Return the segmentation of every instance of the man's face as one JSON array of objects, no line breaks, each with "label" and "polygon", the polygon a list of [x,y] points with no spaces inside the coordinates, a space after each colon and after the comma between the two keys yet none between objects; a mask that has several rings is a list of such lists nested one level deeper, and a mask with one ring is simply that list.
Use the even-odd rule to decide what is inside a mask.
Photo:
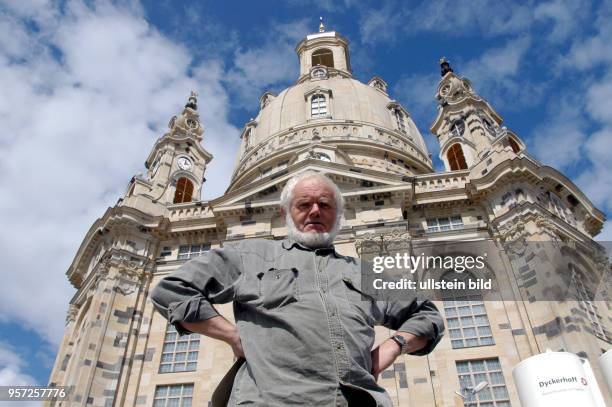
[{"label": "man's face", "polygon": [[298,182],[294,188],[293,195],[293,199],[290,206],[290,215],[296,227],[300,232],[313,233],[325,233],[331,231],[335,225],[337,210],[333,189],[323,181],[315,178],[307,178]]}]

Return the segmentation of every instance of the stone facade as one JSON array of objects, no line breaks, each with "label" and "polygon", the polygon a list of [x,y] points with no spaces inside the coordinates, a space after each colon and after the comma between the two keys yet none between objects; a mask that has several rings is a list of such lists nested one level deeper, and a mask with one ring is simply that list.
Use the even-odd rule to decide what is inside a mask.
[{"label": "stone facade", "polygon": [[[352,77],[347,39],[324,29],[307,37],[296,46],[301,70],[295,84],[277,95],[267,92],[260,97],[260,114],[243,127],[242,141],[230,185],[225,195],[210,201],[199,201],[206,168],[212,157],[203,147],[203,126],[197,112],[197,94],[192,94],[183,112],[170,120],[169,129],[155,144],[146,161],[147,175],[131,179],[123,198],[92,225],[66,274],[77,290],[68,310],[66,330],[49,383],[74,387],[72,399],[55,405],[149,406],[169,395],[167,385],[184,385],[172,389],[195,405],[206,405],[215,386],[232,363],[231,349],[218,341],[203,337],[179,344],[163,318],[153,310],[148,294],[158,281],[188,259],[224,242],[252,238],[278,239],[287,235],[279,210],[279,194],[287,180],[298,171],[312,169],[325,172],[340,186],[347,204],[344,222],[336,243],[340,253],[357,256],[368,243],[417,247],[440,241],[481,241],[495,246],[499,253],[495,266],[488,271],[505,290],[502,298],[487,298],[467,311],[436,300],[448,324],[457,310],[487,323],[477,335],[488,337],[458,346],[451,329],[432,354],[425,357],[402,356],[378,378],[398,406],[459,406],[460,373],[485,378],[497,386],[496,402],[480,406],[520,405],[510,371],[520,360],[549,349],[570,351],[591,359],[591,365],[612,340],[609,298],[603,289],[597,301],[534,301],[525,292],[547,278],[541,272],[551,260],[545,245],[551,242],[563,248],[573,263],[591,273],[594,267],[580,266],[599,258],[604,267],[599,274],[610,275],[601,247],[592,240],[604,224],[604,216],[567,177],[531,157],[517,134],[502,126],[502,118],[475,91],[469,81],[455,74],[446,60],[441,60],[442,76],[436,95],[440,106],[431,130],[440,143],[445,172],[435,172],[424,141],[406,109],[388,95],[386,82],[376,76],[365,85]],[[388,329],[378,327],[378,342],[392,335]],[[217,308],[231,320],[231,305],[222,305]],[[543,242],[540,247],[525,242]]]}]

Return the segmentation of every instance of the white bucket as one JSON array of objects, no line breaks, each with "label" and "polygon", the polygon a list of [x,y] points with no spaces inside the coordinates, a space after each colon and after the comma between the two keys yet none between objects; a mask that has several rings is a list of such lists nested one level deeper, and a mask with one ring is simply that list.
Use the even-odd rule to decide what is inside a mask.
[{"label": "white bucket", "polygon": [[599,407],[592,394],[593,390],[580,358],[575,354],[564,352],[553,352],[549,351],[526,359],[513,368],[513,376],[518,392],[522,407]]}]

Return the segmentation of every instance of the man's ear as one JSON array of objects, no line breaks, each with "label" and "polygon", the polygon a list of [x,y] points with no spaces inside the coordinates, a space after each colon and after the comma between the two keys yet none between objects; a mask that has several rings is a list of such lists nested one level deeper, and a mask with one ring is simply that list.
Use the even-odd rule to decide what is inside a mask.
[{"label": "man's ear", "polygon": [[284,218],[286,217],[286,212],[284,207],[281,207],[280,210],[281,217]]}]

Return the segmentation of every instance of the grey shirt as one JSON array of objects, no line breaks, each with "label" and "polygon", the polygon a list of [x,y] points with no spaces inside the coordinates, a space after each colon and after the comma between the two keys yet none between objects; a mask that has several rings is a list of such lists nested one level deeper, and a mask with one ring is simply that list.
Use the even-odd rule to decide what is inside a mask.
[{"label": "grey shirt", "polygon": [[233,302],[234,315],[247,362],[237,369],[229,405],[281,406],[294,405],[333,406],[340,385],[367,392],[379,406],[393,406],[384,389],[377,384],[371,373],[371,351],[375,337],[374,326],[378,325],[428,338],[428,345],[414,354],[423,355],[431,352],[440,339],[444,330],[443,321],[435,306],[429,301],[375,301],[363,296],[360,290],[361,272],[359,259],[340,255],[332,248],[311,250],[289,240],[280,241],[253,239],[225,245],[224,249],[214,249],[186,263],[173,273],[161,280],[151,294],[154,306],[183,334],[188,333],[178,322],[195,322],[219,315],[211,304]]}]

